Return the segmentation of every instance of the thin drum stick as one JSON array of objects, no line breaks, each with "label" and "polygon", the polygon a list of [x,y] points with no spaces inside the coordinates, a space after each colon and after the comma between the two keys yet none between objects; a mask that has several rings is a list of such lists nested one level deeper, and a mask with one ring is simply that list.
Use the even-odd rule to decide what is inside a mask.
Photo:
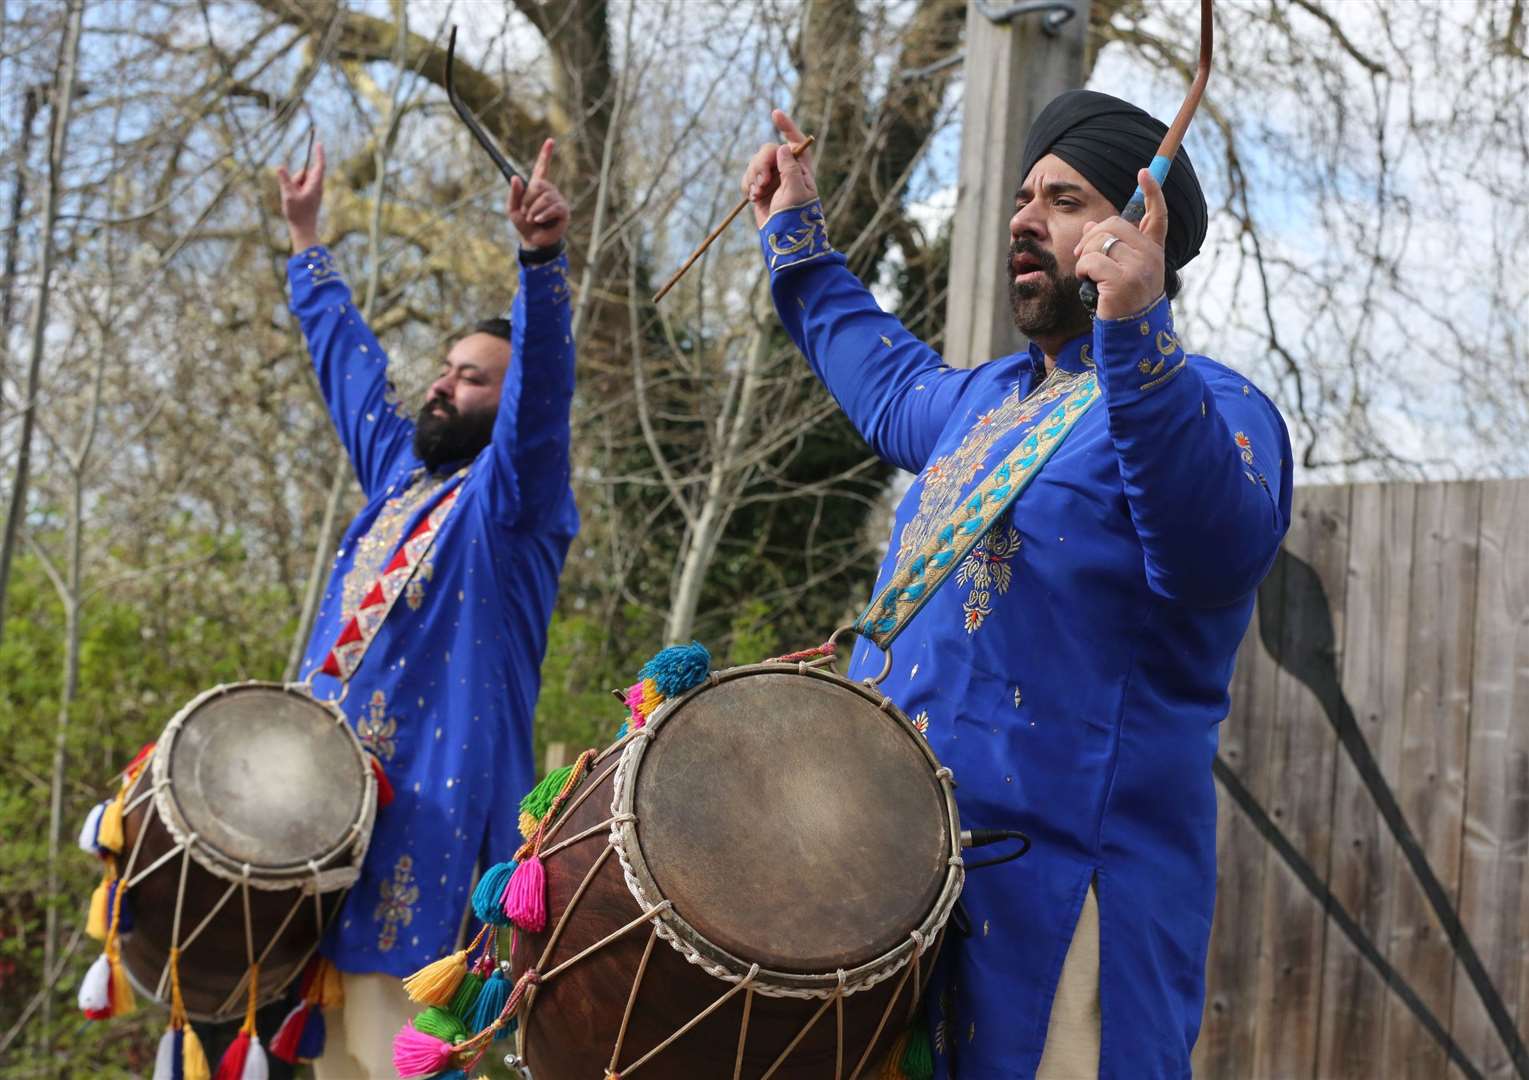
[{"label": "thin drum stick", "polygon": [[[744,209],[750,203],[746,194],[719,225],[715,227],[712,231],[663,286],[658,291],[652,299],[655,304],[665,296],[684,274]],[[801,144],[790,147],[793,157],[798,157],[815,142],[815,136],[809,135]]]},{"label": "thin drum stick", "polygon": [[310,126],[302,173],[305,174],[311,162],[311,158],[315,137],[315,128]]}]

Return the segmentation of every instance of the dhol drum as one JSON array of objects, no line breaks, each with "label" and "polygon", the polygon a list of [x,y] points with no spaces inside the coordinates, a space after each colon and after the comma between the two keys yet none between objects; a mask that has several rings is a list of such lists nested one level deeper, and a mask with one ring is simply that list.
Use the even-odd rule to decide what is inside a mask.
[{"label": "dhol drum", "polygon": [[662,705],[647,722],[596,758],[540,841],[547,891],[547,927],[540,933],[516,932],[512,975],[530,983],[518,1010],[517,1063],[536,1080],[615,1077],[845,1080],[869,1076],[917,1008],[965,875],[952,781],[909,720],[870,681],[855,683],[822,665],[803,662],[750,665],[712,674],[699,687]]},{"label": "dhol drum", "polygon": [[213,688],[191,701],[172,719],[124,800],[122,877],[133,912],[134,929],[121,940],[121,960],[136,989],[169,1004],[172,978],[177,974],[186,1011],[194,1019],[221,1020],[245,1015],[249,972],[258,963],[258,1002],[274,1000],[304,968],[345,891],[355,880],[370,837],[377,801],[377,780],[368,757],[335,704],[316,700],[302,687],[250,682]]}]

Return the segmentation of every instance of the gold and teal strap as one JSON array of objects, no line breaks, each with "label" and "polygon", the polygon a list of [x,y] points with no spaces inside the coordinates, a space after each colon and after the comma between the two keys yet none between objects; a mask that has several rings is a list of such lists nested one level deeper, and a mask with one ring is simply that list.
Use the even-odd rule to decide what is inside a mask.
[{"label": "gold and teal strap", "polygon": [[1010,452],[1000,467],[990,473],[959,506],[956,512],[924,550],[898,569],[855,622],[855,631],[885,649],[959,565],[999,516],[1015,501],[1100,395],[1097,377],[1091,373],[1072,390],[1055,409]]}]

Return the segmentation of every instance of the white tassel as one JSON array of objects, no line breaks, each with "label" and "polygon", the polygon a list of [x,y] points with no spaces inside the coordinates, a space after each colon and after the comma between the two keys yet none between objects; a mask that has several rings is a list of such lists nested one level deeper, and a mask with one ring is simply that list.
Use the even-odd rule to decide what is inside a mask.
[{"label": "white tassel", "polygon": [[78,1006],[82,1012],[93,1013],[106,1009],[110,1003],[109,991],[111,974],[109,961],[103,952],[94,962],[88,970],[80,985],[78,993]]},{"label": "white tassel", "polygon": [[158,1045],[152,1080],[173,1080],[176,1049],[175,1032],[173,1028],[165,1031]]},{"label": "white tassel", "polygon": [[269,1072],[267,1056],[258,1038],[252,1035],[241,1075],[239,1080],[269,1080]]},{"label": "white tassel", "polygon": [[101,855],[101,850],[96,843],[96,838],[99,824],[107,803],[103,802],[93,807],[89,813],[81,829],[77,842],[81,850],[90,855]]}]

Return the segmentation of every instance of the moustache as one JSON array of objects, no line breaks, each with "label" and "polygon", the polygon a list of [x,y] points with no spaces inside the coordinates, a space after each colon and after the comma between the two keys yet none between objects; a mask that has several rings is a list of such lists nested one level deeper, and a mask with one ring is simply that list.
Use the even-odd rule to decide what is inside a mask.
[{"label": "moustache", "polygon": [[1022,255],[1030,258],[1037,264],[1034,268],[1042,271],[1054,279],[1057,269],[1057,262],[1055,256],[1043,248],[1036,242],[1028,238],[1011,242],[1006,265],[1011,275],[1016,271],[1015,263]]},{"label": "moustache", "polygon": [[426,402],[423,411],[428,414],[437,410],[445,417],[453,420],[459,418],[459,412],[451,403],[440,397],[430,399]]}]

